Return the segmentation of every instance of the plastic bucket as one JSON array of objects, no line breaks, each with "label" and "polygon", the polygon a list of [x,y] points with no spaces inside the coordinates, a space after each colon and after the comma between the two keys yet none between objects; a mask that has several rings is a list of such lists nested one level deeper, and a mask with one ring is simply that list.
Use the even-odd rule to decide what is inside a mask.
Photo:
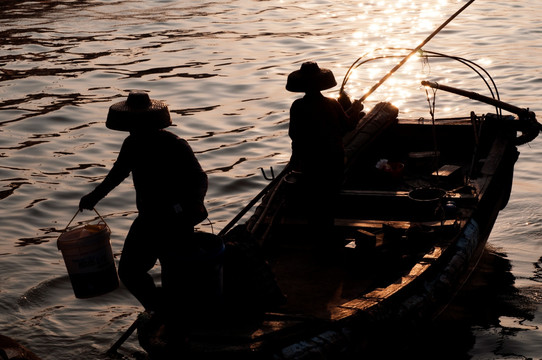
[{"label": "plastic bucket", "polygon": [[224,244],[221,238],[210,234],[196,232],[195,236],[201,238],[202,245],[194,255],[191,261],[195,269],[198,269],[198,276],[200,279],[200,284],[204,284],[207,283],[208,285],[200,289],[202,295],[209,298],[211,301],[221,303],[223,295],[223,263],[225,248]]},{"label": "plastic bucket", "polygon": [[71,282],[74,293],[77,298],[87,298],[104,294],[118,288],[119,282],[113,256],[110,240],[110,232],[109,228],[104,222],[93,225],[85,225],[62,233],[57,240],[57,247],[62,253],[63,257]]}]

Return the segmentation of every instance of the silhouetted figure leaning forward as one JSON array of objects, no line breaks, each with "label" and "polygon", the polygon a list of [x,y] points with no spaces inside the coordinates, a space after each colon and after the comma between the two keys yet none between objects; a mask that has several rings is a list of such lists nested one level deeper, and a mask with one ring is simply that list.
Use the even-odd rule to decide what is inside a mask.
[{"label": "silhouetted figure leaning forward", "polygon": [[[139,213],[126,236],[118,270],[119,277],[128,290],[135,296],[148,312],[166,312],[165,318],[174,315],[176,320],[187,310],[182,307],[193,296],[190,282],[192,274],[182,274],[182,279],[167,279],[166,274],[172,273],[179,274],[179,257],[194,251],[194,226],[208,217],[203,203],[208,184],[207,178],[187,141],[164,129],[172,124],[166,103],[150,99],[146,92],[131,92],[126,100],[110,106],[106,124],[109,129],[127,131],[131,134],[123,142],[118,158],[104,180],[91,192],[80,199],[79,209],[93,209],[99,201],[131,174],[136,192],[136,204]],[[163,295],[158,289],[149,272],[154,266],[159,259],[162,269]],[[174,285],[168,287],[168,280]]]}]

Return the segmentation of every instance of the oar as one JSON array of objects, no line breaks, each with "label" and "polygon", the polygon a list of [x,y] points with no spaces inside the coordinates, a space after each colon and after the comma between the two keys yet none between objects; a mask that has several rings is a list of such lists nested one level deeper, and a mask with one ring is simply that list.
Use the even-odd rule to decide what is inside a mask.
[{"label": "oar", "polygon": [[111,347],[106,353],[107,356],[111,357],[115,357],[118,355],[117,351],[120,347],[130,336],[135,330],[137,328],[139,320],[139,316],[131,325],[121,336]]},{"label": "oar", "polygon": [[428,42],[448,24],[473,2],[475,0],[470,0],[462,7],[442,24],[434,31],[405,57],[392,69],[366,93],[357,101],[362,102],[365,100],[379,87],[403,65],[407,62],[410,57],[416,53]]}]

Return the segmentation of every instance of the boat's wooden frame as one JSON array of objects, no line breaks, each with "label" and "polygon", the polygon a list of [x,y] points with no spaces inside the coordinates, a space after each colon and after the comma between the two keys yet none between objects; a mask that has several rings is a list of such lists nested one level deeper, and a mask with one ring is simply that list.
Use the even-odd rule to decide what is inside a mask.
[{"label": "boat's wooden frame", "polygon": [[[239,257],[227,256],[224,266],[226,305],[222,319],[203,323],[202,328],[194,329],[187,351],[195,358],[216,358],[231,355],[237,358],[274,359],[337,359],[348,353],[361,353],[378,344],[380,331],[390,326],[410,326],[432,320],[439,315],[467,280],[480,258],[499,211],[506,206],[511,192],[514,165],[519,155],[517,132],[530,128],[529,139],[536,137],[540,125],[529,115],[531,126],[525,126],[521,119],[491,115],[475,116],[440,123],[422,124],[397,121],[398,109],[388,103],[379,103],[367,114],[354,131],[345,137],[346,163],[346,181],[339,195],[334,224],[342,242],[337,251],[326,255],[327,261],[312,247],[311,240],[306,238],[308,221],[303,212],[303,203],[291,195],[301,192],[296,174],[288,165],[250,205],[260,202],[246,222],[227,227],[222,235],[226,243],[226,254],[241,253],[251,260],[239,266]],[[377,159],[384,156],[410,162],[399,176],[369,168]],[[412,189],[419,185],[422,189],[436,186],[443,191],[435,203],[428,202],[413,198]],[[338,285],[343,286],[343,293],[327,297]],[[228,292],[228,287],[238,289],[245,287],[243,294]],[[447,203],[453,205],[451,214],[442,206]],[[438,149],[433,148],[435,136],[439,139]],[[280,303],[282,292],[286,297],[286,304]],[[303,275],[304,270],[313,272],[312,276]],[[146,343],[149,353],[156,351]],[[441,164],[433,164],[436,155]]]}]

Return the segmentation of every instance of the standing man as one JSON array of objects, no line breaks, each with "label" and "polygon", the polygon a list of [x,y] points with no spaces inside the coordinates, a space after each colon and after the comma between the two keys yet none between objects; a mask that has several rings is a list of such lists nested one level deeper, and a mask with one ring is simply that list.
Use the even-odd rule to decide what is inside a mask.
[{"label": "standing man", "polygon": [[344,174],[344,156],[343,137],[348,131],[353,130],[359,120],[359,115],[364,106],[359,102],[354,102],[347,114],[337,100],[323,96],[320,91],[334,87],[337,83],[332,72],[327,69],[320,68],[316,62],[304,62],[300,69],[293,72],[288,76],[286,87],[288,91],[306,93],[303,97],[295,100],[290,109],[289,135],[292,141],[292,152],[291,161],[294,169],[302,173],[306,191],[309,212],[308,217],[314,231],[314,236],[323,243],[328,243],[332,237],[334,199],[342,183]]},{"label": "standing man", "polygon": [[133,223],[125,240],[118,271],[119,277],[128,290],[137,298],[147,311],[161,311],[169,307],[159,295],[155,284],[149,272],[159,259],[162,267],[162,280],[166,297],[174,293],[176,289],[168,289],[164,277],[164,271],[179,265],[176,257],[194,249],[193,238],[194,226],[206,218],[208,214],[203,203],[208,184],[207,178],[187,141],[164,129],[172,124],[167,105],[161,101],[151,100],[146,92],[130,92],[127,100],[111,105],[105,125],[110,129],[130,132],[124,141],[117,159],[107,176],[93,191],[81,198],[79,209],[91,209],[114,188],[122,182],[131,172],[136,193],[136,203],[139,214]]}]

